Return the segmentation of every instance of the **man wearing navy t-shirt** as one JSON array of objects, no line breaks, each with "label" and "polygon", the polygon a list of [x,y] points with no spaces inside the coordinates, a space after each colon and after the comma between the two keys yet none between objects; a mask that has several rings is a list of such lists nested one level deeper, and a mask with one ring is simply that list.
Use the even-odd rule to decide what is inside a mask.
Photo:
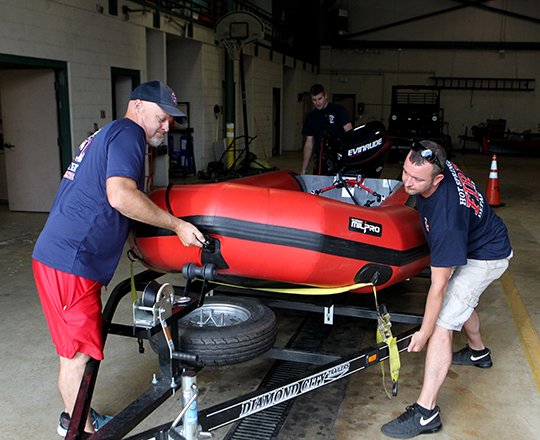
[{"label": "man wearing navy t-shirt", "polygon": [[[171,88],[159,81],[151,81],[140,85],[132,92],[125,117],[110,123],[83,141],[62,179],[45,226],[36,243],[33,254],[33,270],[37,288],[53,342],[60,360],[58,386],[65,406],[57,428],[59,434],[65,436],[86,364],[90,358],[103,360],[101,288],[110,281],[117,266],[127,238],[131,219],[173,231],[185,246],[200,246],[205,237],[195,226],[171,215],[154,204],[143,192],[145,151],[147,144],[157,146],[161,144],[175,116],[185,116],[177,107],[176,97]],[[91,433],[102,427],[110,418],[91,410],[84,429]]]},{"label": "man wearing navy t-shirt", "polygon": [[313,174],[318,175],[323,175],[327,174],[332,165],[332,158],[327,156],[325,149],[326,145],[325,140],[329,138],[341,138],[344,133],[352,129],[352,124],[346,110],[343,106],[328,102],[328,98],[323,86],[320,84],[315,84],[310,89],[310,94],[314,109],[307,117],[304,123],[302,133],[305,137],[303,160],[301,173],[306,174],[308,166],[312,156],[314,155]]},{"label": "man wearing navy t-shirt", "polygon": [[[454,164],[446,159],[445,149],[432,141],[421,141],[415,144],[405,160],[402,177],[404,187],[408,194],[415,195],[418,210],[431,255],[431,284],[428,292],[423,320],[420,330],[413,334],[408,348],[408,352],[419,352],[427,345],[423,385],[418,400],[396,419],[382,426],[382,432],[392,438],[410,438],[423,433],[437,432],[442,426],[439,408],[436,404],[439,391],[445,379],[451,364],[488,368],[492,366],[491,352],[485,346],[481,336],[479,316],[475,310],[482,292],[507,269],[512,252],[506,226],[490,207],[485,197],[471,180]],[[468,345],[459,351],[452,353],[452,331],[465,331]]]}]

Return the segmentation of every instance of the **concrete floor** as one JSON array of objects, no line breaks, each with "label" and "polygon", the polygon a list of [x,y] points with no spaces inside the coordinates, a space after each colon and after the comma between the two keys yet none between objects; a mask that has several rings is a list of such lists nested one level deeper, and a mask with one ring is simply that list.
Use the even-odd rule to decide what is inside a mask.
[{"label": "concrete floor", "polygon": [[[431,437],[435,439],[540,438],[540,355],[538,335],[540,331],[540,303],[537,298],[540,231],[538,177],[539,158],[500,156],[498,161],[501,198],[507,205],[497,211],[509,228],[515,256],[503,280],[495,283],[485,292],[478,309],[482,319],[485,341],[493,352],[495,366],[488,370],[453,366],[439,398],[444,429]],[[55,429],[62,404],[56,388],[57,359],[43,316],[31,274],[30,258],[33,246],[46,218],[46,214],[10,212],[4,204],[0,208],[0,264],[3,282],[0,288],[0,372],[0,414],[0,437],[4,439],[58,439]],[[424,354],[402,354],[399,397],[388,400],[381,385],[380,369],[375,367],[298,398],[291,414],[277,439],[357,440],[363,438],[385,438],[380,432],[380,426],[401,413],[406,405],[415,401],[421,384]],[[99,411],[114,415],[146,389],[158,363],[151,349],[140,355],[135,340],[112,336],[108,339],[92,405]],[[256,388],[271,362],[262,357],[236,366],[204,369],[199,376],[202,408]],[[394,310],[420,312],[423,308],[428,280],[415,278],[380,295]],[[491,158],[474,154],[458,154],[453,160],[485,190]],[[180,409],[178,393],[140,425],[139,429],[149,428],[174,418]],[[360,348],[373,344],[374,330],[367,332],[348,324],[338,329],[335,338],[342,340],[358,338]],[[279,344],[283,344],[297,317],[287,312],[279,314],[280,329]],[[299,154],[286,154],[272,162],[281,168],[299,169]],[[110,287],[129,276],[129,263],[123,258]],[[131,310],[129,300],[120,304],[117,320],[130,324]],[[399,172],[398,164],[386,166],[385,174],[394,178]],[[222,428],[214,433],[216,439],[222,439],[229,428]],[[462,336],[456,335],[455,348],[463,344]],[[111,290],[102,293],[105,303]],[[171,281],[180,284],[181,280],[171,276]]]}]

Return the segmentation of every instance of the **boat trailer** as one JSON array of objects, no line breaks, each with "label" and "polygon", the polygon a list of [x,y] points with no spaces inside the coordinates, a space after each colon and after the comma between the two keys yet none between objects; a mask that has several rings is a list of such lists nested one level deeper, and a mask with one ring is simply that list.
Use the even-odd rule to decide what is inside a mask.
[{"label": "boat trailer", "polygon": [[[272,348],[264,356],[307,363],[319,366],[287,383],[260,389],[199,411],[197,401],[198,392],[197,374],[203,367],[198,356],[180,351],[178,320],[204,304],[205,296],[215,287],[211,282],[216,273],[212,264],[198,267],[193,264],[184,265],[182,273],[186,280],[185,288],[155,281],[165,274],[147,270],[143,271],[121,282],[113,289],[103,311],[103,342],[111,334],[138,339],[140,352],[144,352],[143,341],[163,332],[167,348],[158,350],[159,374],[153,376],[150,387],[93,435],[83,431],[89,410],[100,364],[98,360],[92,359],[87,363],[66,436],[67,440],[83,439],[100,440],[122,439],[135,440],[193,440],[213,437],[212,431],[351,375],[390,358],[389,344],[379,343],[368,347],[350,356],[336,356],[276,348]],[[358,318],[377,319],[381,311],[352,306],[321,306],[313,303],[279,300],[266,301],[272,307],[319,313],[324,310],[324,323],[331,323],[333,314]],[[182,408],[176,419],[140,433],[126,437],[132,430],[172,395],[182,390]],[[395,337],[398,352],[406,350],[412,336],[417,331],[422,320],[421,315],[392,313],[392,321],[411,325],[415,327]],[[113,322],[114,314],[121,299],[130,293],[133,298],[133,326]],[[138,298],[137,292],[142,292],[142,297]],[[392,393],[397,394],[397,384]]]}]

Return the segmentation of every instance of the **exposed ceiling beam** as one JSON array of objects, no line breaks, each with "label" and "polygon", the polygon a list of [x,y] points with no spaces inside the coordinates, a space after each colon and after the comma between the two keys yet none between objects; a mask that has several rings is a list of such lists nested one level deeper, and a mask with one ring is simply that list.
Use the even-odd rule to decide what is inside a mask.
[{"label": "exposed ceiling beam", "polygon": [[469,1],[465,0],[462,1],[456,0],[463,4],[436,11],[412,17],[394,22],[345,35],[341,38],[348,39],[383,30],[421,20],[462,9],[472,6],[478,6],[490,0],[473,0]]},{"label": "exposed ceiling beam", "polygon": [[469,0],[452,0],[465,6],[469,6],[507,16],[517,19],[531,22],[536,24],[540,24],[540,18],[536,17],[533,17],[503,9],[498,8],[491,6],[479,3],[475,1]]},{"label": "exposed ceiling beam", "polygon": [[485,50],[502,51],[506,50],[521,51],[540,51],[540,42],[515,42],[493,41],[411,41],[389,40],[340,40],[331,42],[332,48],[341,49],[423,49],[450,50],[456,49],[463,50]]}]

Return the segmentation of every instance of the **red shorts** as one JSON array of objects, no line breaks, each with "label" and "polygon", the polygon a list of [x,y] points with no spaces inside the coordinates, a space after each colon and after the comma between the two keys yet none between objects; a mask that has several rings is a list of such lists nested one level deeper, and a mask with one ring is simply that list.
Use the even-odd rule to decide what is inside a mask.
[{"label": "red shorts", "polygon": [[33,259],[32,264],[35,281],[52,339],[58,355],[70,359],[74,357],[77,352],[85,353],[97,360],[103,360],[102,321],[101,284],[95,281],[53,269],[42,263]]}]

